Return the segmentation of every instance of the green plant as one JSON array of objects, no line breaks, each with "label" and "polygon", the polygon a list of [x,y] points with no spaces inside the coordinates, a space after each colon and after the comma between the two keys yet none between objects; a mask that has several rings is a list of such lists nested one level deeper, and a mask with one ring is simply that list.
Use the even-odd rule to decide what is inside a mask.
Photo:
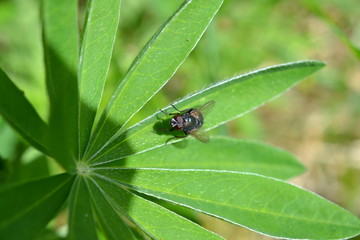
[{"label": "green plant", "polygon": [[[194,47],[221,5],[221,0],[200,0],[186,1],[154,36],[137,57],[102,113],[98,111],[108,69],[118,23],[120,2],[116,0],[93,0],[89,2],[79,54],[77,23],[77,2],[72,0],[59,1],[43,0],[43,30],[48,90],[50,102],[50,115],[48,123],[44,122],[24,96],[3,71],[0,72],[0,93],[3,99],[0,104],[1,114],[30,144],[45,154],[53,158],[65,169],[66,173],[0,189],[0,239],[34,239],[69,198],[69,239],[97,239],[97,227],[109,239],[132,239],[149,237],[156,239],[221,239],[217,235],[165,208],[157,199],[163,200],[220,218],[274,237],[306,239],[335,239],[351,237],[360,233],[360,220],[342,208],[314,194],[282,181],[303,173],[304,167],[291,154],[268,145],[223,137],[213,137],[211,143],[203,144],[189,138],[185,147],[164,144],[170,135],[156,133],[156,124],[166,116],[157,112],[137,124],[128,126],[128,122],[159,89],[167,82]],[[323,67],[323,63],[316,61],[302,61],[270,67],[223,81],[191,95],[174,103],[179,108],[198,106],[210,100],[216,100],[216,108],[207,116],[204,128],[209,130],[249,111],[276,97],[302,79]]]}]

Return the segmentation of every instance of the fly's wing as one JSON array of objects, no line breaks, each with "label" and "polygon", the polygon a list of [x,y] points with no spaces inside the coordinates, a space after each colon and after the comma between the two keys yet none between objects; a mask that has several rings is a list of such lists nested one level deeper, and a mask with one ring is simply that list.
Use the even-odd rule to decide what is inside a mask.
[{"label": "fly's wing", "polygon": [[215,101],[213,100],[211,100],[200,107],[196,109],[197,111],[201,112],[202,115],[205,116],[212,110],[215,105]]},{"label": "fly's wing", "polygon": [[209,141],[209,134],[206,132],[200,132],[196,130],[189,132],[190,136],[191,135],[196,139],[204,143],[210,142]]}]

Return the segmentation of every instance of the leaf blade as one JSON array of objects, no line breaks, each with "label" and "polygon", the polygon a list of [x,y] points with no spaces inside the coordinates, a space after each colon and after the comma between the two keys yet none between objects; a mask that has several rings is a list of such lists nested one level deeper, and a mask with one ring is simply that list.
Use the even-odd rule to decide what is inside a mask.
[{"label": "leaf blade", "polygon": [[84,151],[89,139],[95,116],[99,106],[109,68],[110,62],[118,25],[120,13],[120,0],[93,0],[89,2],[89,10],[85,26],[84,36],[81,49],[78,76],[80,86],[79,121],[79,144],[80,148],[79,152],[80,156]]},{"label": "leaf blade", "polygon": [[85,180],[91,196],[93,206],[99,223],[104,233],[108,239],[112,239],[117,240],[120,236],[124,239],[130,239],[128,240],[136,239],[129,227],[122,218],[123,214],[118,213],[111,204],[110,200],[106,197],[96,185],[91,178]]},{"label": "leaf blade", "polygon": [[75,168],[75,160],[77,157],[78,146],[77,133],[78,123],[77,119],[78,115],[78,84],[77,80],[78,48],[78,43],[79,39],[77,21],[77,2],[70,0],[59,1],[45,0],[42,3],[42,18],[44,55],[46,70],[46,77],[47,87],[50,103],[49,132],[49,141],[52,152],[58,162],[67,170]]},{"label": "leaf blade", "polygon": [[[302,79],[323,67],[324,63],[316,61],[302,61],[278,65],[266,68],[236,77],[211,86],[203,90],[193,94],[175,103],[176,107],[180,109],[184,109],[199,106],[211,100],[215,100],[216,104],[213,110],[209,113],[204,121],[203,129],[208,130],[242,115],[260,106],[266,102],[275,98]],[[93,156],[90,161],[97,164],[109,162],[126,157],[134,153],[140,153],[164,145],[171,136],[157,133],[156,124],[164,114],[162,113],[155,113],[155,114],[140,122],[114,138],[112,142],[105,146]],[[171,108],[170,106],[165,109],[165,111]],[[131,147],[124,146],[125,144]]]},{"label": "leaf blade", "polygon": [[99,167],[116,167],[139,168],[155,168],[178,169],[202,169],[223,170],[243,172],[249,172],[281,179],[288,179],[296,176],[304,172],[305,168],[293,155],[281,149],[259,142],[236,139],[225,137],[212,137],[210,143],[204,144],[194,139],[189,139],[186,146],[181,148],[177,148],[171,145],[164,147],[154,149],[143,153],[130,156],[125,159],[122,159],[98,166]]},{"label": "leaf blade", "polygon": [[82,176],[78,176],[75,181],[72,188],[70,196],[70,207],[69,222],[69,234],[68,238],[72,240],[83,239],[96,240],[98,239],[96,231],[96,227],[93,213],[90,200],[89,202],[90,194],[84,179]]},{"label": "leaf blade", "polygon": [[39,232],[43,229],[64,203],[68,195],[73,181],[73,177],[67,174],[59,175],[39,180],[30,182],[10,188],[2,189],[0,192],[0,206],[1,210],[0,221],[0,239],[34,239]]},{"label": "leaf blade", "polygon": [[21,90],[16,87],[16,86],[10,79],[2,69],[0,69],[0,94],[3,99],[0,103],[0,113],[30,144],[44,153],[49,153],[49,146],[47,145],[47,141],[48,125],[44,122],[30,103],[26,98]]},{"label": "leaf blade", "polygon": [[[180,239],[178,240],[187,239],[222,239],[222,238],[192,222],[158,205],[140,197],[116,185],[114,185],[98,177],[94,177],[93,186],[93,191],[96,191],[95,187],[96,185],[104,190],[110,199],[111,198],[114,203],[113,204],[117,206],[118,211],[122,211],[136,224],[151,237],[155,239]],[[131,206],[127,206],[128,202],[131,202]]]},{"label": "leaf blade", "polygon": [[[219,171],[162,170],[146,169],[96,169],[94,173],[104,176],[134,190],[194,209],[242,226],[276,237],[298,239],[342,239],[360,234],[360,219],[338,206],[312,193],[283,181],[254,174]],[[315,226],[317,231],[312,231]]]},{"label": "leaf blade", "polygon": [[[128,72],[119,86],[116,90],[111,100],[104,111],[94,132],[89,153],[85,156],[91,156],[93,152],[100,148],[145,104],[169,79],[192,50],[195,46],[223,2],[222,0],[195,0],[191,1],[186,1],[172,17],[167,22],[164,27],[159,29],[158,31],[140,53],[133,63]],[[144,81],[145,78],[150,80]]]}]

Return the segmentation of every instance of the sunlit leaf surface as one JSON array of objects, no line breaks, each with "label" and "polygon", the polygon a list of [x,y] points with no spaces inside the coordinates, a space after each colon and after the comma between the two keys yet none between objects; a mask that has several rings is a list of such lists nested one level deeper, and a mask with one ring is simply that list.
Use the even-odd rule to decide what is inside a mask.
[{"label": "sunlit leaf surface", "polygon": [[79,95],[81,100],[79,104],[80,108],[79,113],[79,143],[80,147],[79,154],[81,155],[84,151],[89,139],[95,116],[99,106],[109,67],[120,14],[120,0],[93,0],[88,3],[90,4],[85,25],[85,30],[82,42],[78,74],[80,89]]},{"label": "sunlit leaf surface", "polygon": [[97,236],[95,224],[95,220],[91,204],[91,201],[89,201],[90,195],[89,191],[82,176],[78,176],[75,181],[72,187],[69,203],[70,203],[69,212],[70,212],[69,219],[69,239],[72,240],[82,239],[97,240]]},{"label": "sunlit leaf surface", "polygon": [[156,204],[142,198],[120,187],[114,182],[110,182],[97,177],[95,177],[95,180],[89,183],[90,186],[94,195],[104,195],[116,214],[121,215],[126,214],[129,218],[132,221],[149,236],[154,239],[180,239],[178,240],[187,239],[222,239],[222,238],[208,231],[196,224],[162,207]]},{"label": "sunlit leaf surface", "polygon": [[207,170],[169,170],[143,169],[101,168],[94,171],[97,176],[104,177],[110,181],[114,181],[124,186],[140,192],[197,210],[268,235],[284,238],[299,239],[339,239],[346,238],[356,235],[360,232],[360,219],[338,206],[310,192],[283,181],[254,174]]},{"label": "sunlit leaf surface", "polygon": [[288,179],[296,176],[302,173],[305,168],[293,155],[285,151],[266,144],[252,141],[247,141],[225,137],[212,137],[209,143],[205,144],[192,138],[185,142],[185,144],[177,144],[155,149],[139,154],[98,166],[101,167],[117,167],[140,168],[156,168],[179,169],[202,169],[225,170],[243,172],[250,172],[282,179]]},{"label": "sunlit leaf surface", "polygon": [[222,0],[194,0],[192,1],[185,1],[173,16],[169,18],[165,25],[161,27],[158,31],[143,49],[135,60],[111,99],[104,112],[100,120],[92,138],[91,147],[85,157],[90,156],[101,147],[140,109],[170,78],[196,45],[202,35],[223,2]]},{"label": "sunlit leaf surface", "polygon": [[[211,129],[230,120],[240,116],[260,106],[266,102],[277,97],[282,93],[304,78],[323,67],[324,63],[316,61],[302,61],[269,67],[224,81],[218,83],[185,98],[174,104],[180,109],[184,109],[199,106],[211,100],[216,102],[215,106],[212,110],[205,118],[203,129]],[[162,113],[158,112],[132,127],[119,135],[90,158],[90,161],[96,164],[112,161],[123,158],[134,153],[141,152],[164,145],[169,138],[169,135],[157,133],[157,124],[161,118],[167,117]],[[163,110],[171,112],[171,106]]]}]

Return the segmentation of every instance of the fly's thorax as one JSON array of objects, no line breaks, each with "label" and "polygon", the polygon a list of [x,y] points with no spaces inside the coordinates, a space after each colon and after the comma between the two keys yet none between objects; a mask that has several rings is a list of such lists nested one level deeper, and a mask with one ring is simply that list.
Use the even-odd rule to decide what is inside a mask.
[{"label": "fly's thorax", "polygon": [[185,133],[189,133],[190,132],[195,131],[201,128],[203,124],[203,118],[202,114],[199,111],[195,110],[190,111],[190,112],[183,114],[184,121],[184,126],[183,130]]}]

